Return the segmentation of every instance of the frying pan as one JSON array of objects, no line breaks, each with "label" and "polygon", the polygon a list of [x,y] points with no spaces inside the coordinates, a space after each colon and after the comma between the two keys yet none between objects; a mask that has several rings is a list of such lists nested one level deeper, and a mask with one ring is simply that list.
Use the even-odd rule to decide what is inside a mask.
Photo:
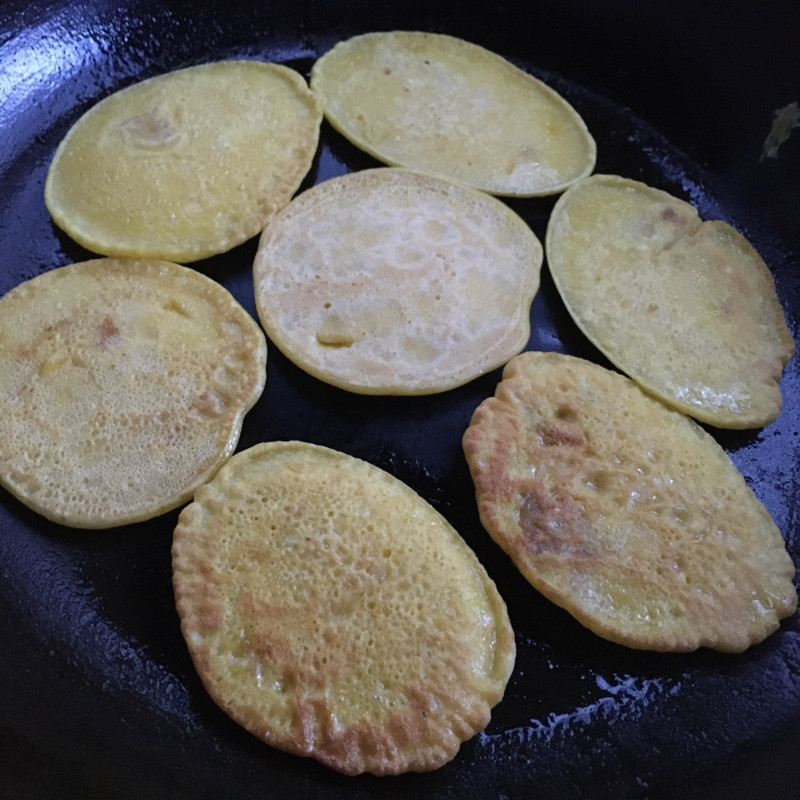
[{"label": "frying pan", "polygon": [[[346,778],[312,761],[272,750],[232,722],[208,699],[189,660],[172,600],[170,547],[177,511],[150,522],[103,532],[76,531],[52,525],[0,491],[0,795],[6,800],[333,798],[800,798],[800,618],[793,617],[763,643],[737,656],[702,651],[678,656],[632,651],[597,638],[531,589],[480,526],[459,439],[476,405],[495,390],[499,370],[443,395],[411,398],[361,398],[323,384],[299,371],[272,347],[265,393],[245,421],[240,448],[265,440],[297,438],[327,445],[369,460],[406,481],[450,520],[479,556],[504,595],[517,636],[517,667],[488,727],[437,772],[386,778]],[[598,170],[645,181],[696,204],[702,216],[725,219],[749,237],[770,266],[795,339],[800,321],[800,129],[782,143],[775,157],[761,157],[777,111],[800,99],[800,20],[794,2],[646,2],[426,0],[227,0],[200,4],[195,0],[6,0],[0,9],[0,291],[44,271],[92,256],[53,227],[41,199],[46,168],[59,140],[84,111],[111,91],[171,69],[234,56],[279,61],[307,74],[314,59],[340,39],[367,30],[421,29],[458,35],[500,53],[553,86],[581,112],[598,143]],[[796,356],[783,377],[784,406],[780,419],[762,430],[714,432],[773,516],[799,566],[800,372]],[[533,305],[530,349],[559,350],[602,361],[565,312],[544,265],[541,289]],[[255,315],[250,269],[256,246],[254,241],[194,266],[221,282]],[[376,164],[324,125],[319,153],[305,185]],[[553,198],[511,202],[542,239]]]}]

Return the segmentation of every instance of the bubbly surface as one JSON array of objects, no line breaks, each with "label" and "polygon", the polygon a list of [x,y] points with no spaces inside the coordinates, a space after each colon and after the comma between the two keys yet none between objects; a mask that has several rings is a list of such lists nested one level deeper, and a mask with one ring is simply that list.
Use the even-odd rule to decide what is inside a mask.
[{"label": "bubbly surface", "polygon": [[767,266],[743,236],[723,221],[701,221],[692,205],[638,182],[616,176],[594,175],[578,183],[560,198],[551,216],[546,236],[547,264],[570,313],[587,336],[617,367],[665,402],[703,422],[725,428],[749,428],[763,425],[777,418],[783,401],[778,382],[795,348]]},{"label": "bubbly surface", "polygon": [[475,484],[482,523],[533,586],[599,635],[629,647],[667,651],[690,651],[702,646],[736,653],[764,639],[797,607],[797,594],[792,582],[795,570],[779,530],[722,448],[696,423],[645,394],[623,375],[569,355],[527,352],[509,361],[495,395],[480,404],[464,437],[464,449]]},{"label": "bubbly surface", "polygon": [[421,32],[399,31],[368,33],[339,43],[315,62],[311,75],[311,88],[318,97],[330,124],[357,146],[387,164],[412,168],[452,178],[497,195],[531,196],[554,194],[593,170],[597,148],[581,117],[558,93],[503,58],[479,46],[451,36]]},{"label": "bubbly surface", "polygon": [[542,253],[540,242],[520,217],[495,198],[439,178],[401,169],[379,168],[328,180],[299,195],[273,220],[262,236],[253,267],[258,315],[272,341],[304,370],[331,384],[364,394],[426,394],[450,389],[504,363],[526,345],[530,334],[530,306],[538,288]]},{"label": "bubbly surface", "polygon": [[208,479],[235,450],[245,413],[255,404],[265,385],[266,341],[256,322],[221,285],[192,269],[165,262],[98,259],[51,270],[15,288],[0,301],[0,482],[24,503],[54,521],[75,527],[104,528],[144,520],[188,501],[197,485]]},{"label": "bubbly surface", "polygon": [[285,66],[252,61],[222,61],[170,72],[120,90],[98,103],[77,121],[57,149],[45,183],[45,202],[56,224],[86,248],[104,255],[163,259],[185,263],[226,251],[261,232],[271,217],[291,199],[310,167],[317,146],[322,113],[302,76]]},{"label": "bubbly surface", "polygon": [[310,756],[341,772],[387,774],[435,769],[454,757],[461,743],[488,724],[491,708],[501,699],[514,662],[515,644],[504,602],[474,554],[443,517],[407,486],[371,464],[326,448],[299,442],[275,442],[256,446],[234,456],[181,514],[173,542],[174,586],[182,630],[197,669],[210,695],[231,717],[268,744],[299,755]]}]

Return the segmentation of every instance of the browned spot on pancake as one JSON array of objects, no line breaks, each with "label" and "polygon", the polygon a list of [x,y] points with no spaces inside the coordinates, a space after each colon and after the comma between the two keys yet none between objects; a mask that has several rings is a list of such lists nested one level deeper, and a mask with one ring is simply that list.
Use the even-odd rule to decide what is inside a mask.
[{"label": "browned spot on pancake", "polygon": [[556,418],[560,420],[576,422],[579,415],[579,410],[575,404],[570,402],[563,402],[556,408],[555,413]]},{"label": "browned spot on pancake", "polygon": [[543,445],[548,446],[560,446],[564,445],[573,446],[583,446],[586,442],[583,432],[576,426],[556,422],[539,426],[539,434]]},{"label": "browned spot on pancake", "polygon": [[98,335],[98,346],[103,349],[118,343],[120,338],[120,331],[113,319],[107,315],[97,327]]},{"label": "browned spot on pancake", "polygon": [[678,224],[683,224],[683,219],[671,206],[666,206],[661,209],[660,215],[661,219],[666,221]]},{"label": "browned spot on pancake", "polygon": [[227,405],[224,398],[217,392],[209,388],[202,392],[192,403],[192,408],[198,412],[203,416],[212,418],[218,416],[224,412]]},{"label": "browned spot on pancake", "polygon": [[581,526],[576,525],[577,511],[575,503],[567,503],[544,489],[536,483],[530,483],[523,495],[519,513],[520,528],[527,548],[532,555],[546,554],[589,556],[591,549],[579,531]]}]

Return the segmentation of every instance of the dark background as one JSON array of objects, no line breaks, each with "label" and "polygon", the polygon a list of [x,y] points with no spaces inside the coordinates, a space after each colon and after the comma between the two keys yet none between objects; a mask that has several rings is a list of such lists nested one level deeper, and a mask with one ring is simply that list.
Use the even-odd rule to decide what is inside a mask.
[{"label": "dark background", "polygon": [[[271,750],[227,718],[205,695],[181,637],[171,589],[170,544],[177,511],[150,522],[103,532],[76,531],[47,523],[0,489],[0,797],[4,800],[149,800],[285,798],[704,798],[799,798],[800,788],[800,623],[796,615],[762,644],[736,656],[707,652],[671,656],[627,650],[595,637],[529,587],[480,527],[459,440],[475,407],[496,388],[498,370],[443,396],[371,399],[336,390],[303,374],[271,346],[266,391],[245,422],[240,448],[263,440],[301,438],[368,459],[406,481],[450,520],[477,553],[505,597],[517,636],[518,658],[508,689],[485,732],[465,744],[453,762],[430,775],[345,778],[316,763]],[[598,170],[642,180],[694,203],[705,217],[723,218],[748,236],[771,268],[796,341],[800,322],[800,129],[781,147],[778,159],[759,159],[776,110],[800,99],[800,15],[794,2],[545,2],[373,2],[358,0],[84,2],[10,2],[0,4],[0,292],[53,267],[92,257],[53,227],[41,198],[47,167],[60,138],[85,110],[112,91],[170,69],[233,56],[281,61],[307,75],[313,60],[340,39],[369,29],[422,29],[458,35],[500,53],[560,91],[583,116],[598,143]],[[782,380],[785,402],[781,418],[761,431],[714,432],[779,525],[799,566],[798,505],[800,462],[800,370],[795,356]],[[560,350],[603,362],[567,317],[545,266],[532,313],[531,349]],[[253,240],[227,254],[193,265],[226,285],[254,316],[251,266],[256,244]],[[319,154],[305,184],[376,164],[324,125]],[[542,240],[554,199],[511,201]]]}]

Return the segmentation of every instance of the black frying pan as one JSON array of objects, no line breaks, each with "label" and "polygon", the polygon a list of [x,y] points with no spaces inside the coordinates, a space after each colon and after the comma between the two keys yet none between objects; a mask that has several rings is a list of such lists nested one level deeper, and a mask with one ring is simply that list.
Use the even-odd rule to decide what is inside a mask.
[{"label": "black frying pan", "polygon": [[[302,438],[371,460],[406,481],[448,517],[484,562],[507,601],[519,644],[516,670],[486,732],[465,744],[453,762],[434,773],[393,778],[345,778],[316,763],[269,749],[230,720],[207,698],[187,655],[172,601],[170,547],[177,511],[152,522],[104,532],[80,532],[49,524],[0,491],[0,794],[4,800],[60,800],[428,797],[432,798],[800,798],[800,618],[791,618],[770,639],[740,655],[663,655],[626,650],[595,637],[528,587],[479,524],[459,439],[476,405],[495,390],[497,371],[445,395],[419,398],[366,398],[336,390],[303,374],[271,347],[266,392],[245,422],[240,448],[268,439]],[[51,268],[91,257],[52,226],[42,201],[43,180],[56,144],[79,115],[114,89],[174,68],[228,57],[284,61],[306,75],[314,59],[340,38],[372,29],[424,29],[462,36],[496,51],[555,86],[580,111],[599,143],[598,170],[638,178],[693,202],[704,216],[723,218],[748,235],[770,265],[795,337],[800,323],[800,129],[781,146],[777,158],[759,159],[776,110],[800,99],[800,15],[792,1],[757,3],[644,2],[427,0],[221,0],[203,5],[185,0],[36,0],[7,0],[0,8],[0,292]],[[795,357],[781,382],[786,401],[780,419],[761,431],[716,434],[779,525],[799,566],[800,370]],[[530,349],[562,350],[600,360],[566,315],[545,268],[533,315]],[[255,241],[196,266],[226,286],[254,314],[251,269]],[[325,126],[318,157],[306,184],[375,164]],[[553,200],[520,200],[511,203],[542,239]]]}]

